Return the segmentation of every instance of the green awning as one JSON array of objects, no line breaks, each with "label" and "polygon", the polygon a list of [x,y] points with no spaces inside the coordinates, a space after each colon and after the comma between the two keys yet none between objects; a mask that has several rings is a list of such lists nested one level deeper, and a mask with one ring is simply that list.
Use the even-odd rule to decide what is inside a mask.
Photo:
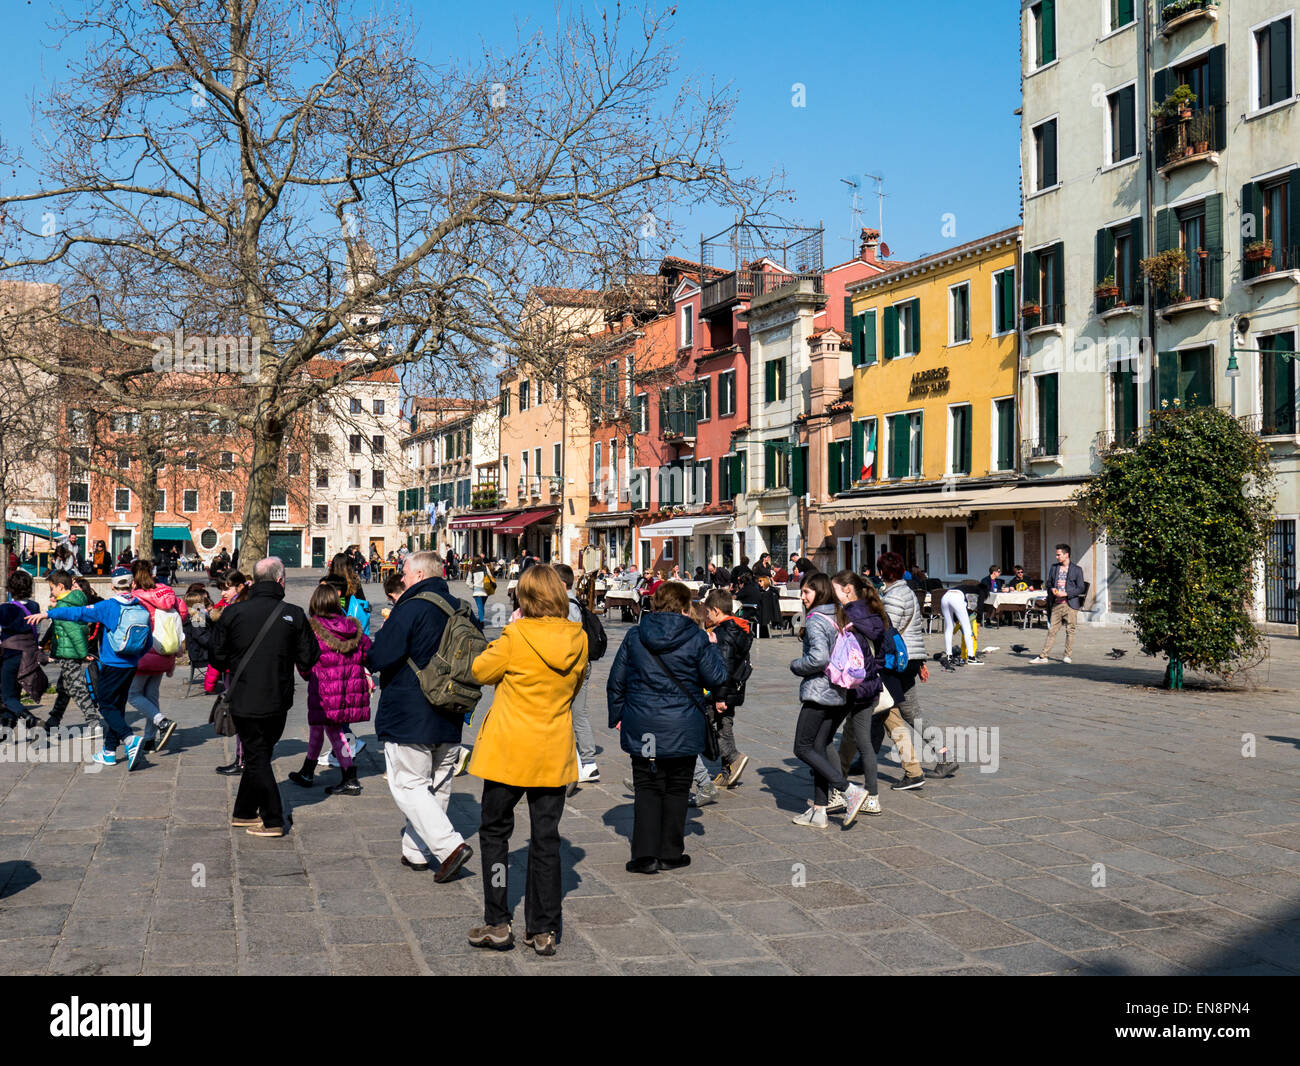
[{"label": "green awning", "polygon": [[154,540],[180,540],[187,541],[191,539],[192,533],[189,527],[185,525],[155,525],[153,533]]},{"label": "green awning", "polygon": [[57,540],[59,535],[40,528],[10,521],[5,521],[5,528],[6,532],[20,532],[39,537],[51,541]]}]

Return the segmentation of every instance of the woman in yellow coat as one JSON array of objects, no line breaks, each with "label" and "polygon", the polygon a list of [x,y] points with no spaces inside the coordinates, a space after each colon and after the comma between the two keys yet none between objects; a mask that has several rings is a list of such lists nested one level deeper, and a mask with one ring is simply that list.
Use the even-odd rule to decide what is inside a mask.
[{"label": "woman in yellow coat", "polygon": [[538,563],[522,573],[516,590],[522,618],[512,621],[472,664],[477,682],[496,686],[493,701],[476,739],[467,772],[484,779],[480,835],[486,924],[470,929],[469,942],[475,946],[504,950],[513,946],[507,879],[509,844],[514,825],[514,807],[527,795],[531,827],[525,896],[526,943],[540,955],[553,955],[561,921],[562,881],[559,828],[567,785],[579,776],[572,726],[571,703],[583,681],[588,658],[587,639],[581,623],[568,621],[567,589],[552,567]]}]

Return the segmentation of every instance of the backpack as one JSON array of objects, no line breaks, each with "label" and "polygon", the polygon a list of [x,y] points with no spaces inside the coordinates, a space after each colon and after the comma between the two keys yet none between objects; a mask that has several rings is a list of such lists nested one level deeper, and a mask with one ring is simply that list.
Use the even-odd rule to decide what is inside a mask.
[{"label": "backpack", "polygon": [[133,597],[129,602],[122,604],[118,620],[113,629],[107,630],[104,637],[110,650],[123,659],[139,658],[150,646],[152,641],[151,627],[147,608]]},{"label": "backpack", "polygon": [[463,603],[454,610],[447,600],[433,592],[421,592],[415,598],[435,605],[448,617],[438,649],[422,669],[408,656],[407,663],[416,674],[424,697],[436,708],[458,715],[473,711],[481,698],[481,685],[473,678],[472,663],[486,649],[488,642],[471,618],[468,606]]},{"label": "backpack", "polygon": [[832,684],[845,689],[856,689],[866,681],[865,658],[860,644],[850,628],[839,630],[825,673]]},{"label": "backpack", "polygon": [[369,636],[369,630],[372,608],[368,600],[362,597],[351,596],[347,604],[346,615],[356,620],[360,631],[364,635]]},{"label": "backpack", "polygon": [[483,577],[483,591],[489,597],[495,593],[497,587],[497,583],[491,572],[485,571]]},{"label": "backpack", "polygon": [[593,662],[601,658],[607,650],[607,636],[601,620],[584,605],[575,599],[569,601],[576,605],[579,609],[584,630],[587,636],[588,646],[588,662]]},{"label": "backpack", "polygon": [[165,656],[176,655],[184,641],[183,629],[179,613],[174,610],[159,610],[154,611],[152,630],[152,648],[155,653]]},{"label": "backpack", "polygon": [[890,624],[883,640],[885,669],[892,672],[901,672],[909,666],[909,656],[905,641],[902,635]]}]

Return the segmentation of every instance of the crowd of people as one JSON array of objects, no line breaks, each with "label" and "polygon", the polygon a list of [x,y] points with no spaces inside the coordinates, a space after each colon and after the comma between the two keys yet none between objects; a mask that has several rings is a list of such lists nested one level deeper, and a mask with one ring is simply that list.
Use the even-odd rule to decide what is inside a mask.
[{"label": "crowd of people", "polygon": [[[236,741],[235,761],[216,772],[240,778],[230,823],[257,837],[282,837],[291,826],[271,762],[288,723],[298,676],[306,681],[308,741],[303,766],[287,776],[295,787],[313,788],[321,766],[339,768],[326,794],[347,797],[362,793],[351,726],[370,720],[373,690],[379,690],[374,726],[392,799],[404,817],[399,861],[441,883],[455,876],[475,852],[448,815],[452,779],[463,771],[483,779],[479,841],[484,873],[484,921],[466,934],[473,945],[504,950],[514,944],[506,874],[515,807],[527,798],[531,829],[525,891],[525,944],[544,956],[554,954],[562,931],[560,822],[566,799],[581,784],[600,780],[587,704],[592,663],[607,651],[603,624],[574,595],[573,569],[526,556],[518,577],[515,614],[493,642],[483,635],[482,602],[493,591],[491,568],[484,559],[460,560],[477,611],[453,595],[448,583],[461,568],[431,551],[408,552],[385,580],[384,622],[371,634],[371,605],[362,585],[369,560],[348,550],[337,554],[304,609],[285,601],[285,566],[275,557],[258,560],[250,576],[228,568],[212,590],[198,581],[179,597],[167,581],[168,569],[138,558],[111,571],[109,596],[100,599],[87,579],[56,568],[45,574],[48,607],[36,603],[32,575],[15,569],[0,611],[2,727],[57,728],[71,702],[78,704],[88,735],[103,738],[94,762],[138,769],[145,754],[165,750],[177,726],[161,709],[161,679],[173,672],[183,645],[208,690],[228,707]],[[685,827],[689,807],[704,807],[741,781],[749,759],[738,747],[736,720],[744,705],[753,642],[763,624],[744,592],[760,583],[797,580],[804,613],[801,654],[789,664],[800,690],[791,751],[813,774],[806,808],[791,820],[800,827],[823,830],[838,811],[845,827],[882,811],[878,757],[887,735],[897,748],[903,771],[892,790],[924,788],[927,773],[912,741],[929,672],[924,653],[923,574],[910,573],[899,555],[887,551],[871,566],[827,575],[796,555],[781,569],[766,554],[751,566],[701,568],[700,596],[669,571],[646,584],[647,608],[619,646],[605,684],[608,721],[630,761],[634,816],[627,871],[647,875],[686,868]],[[1084,583],[1062,544],[1043,591],[1052,599],[1045,656],[1064,627],[1067,662]],[[967,633],[969,619],[948,590],[940,596],[948,657],[955,628]],[[31,710],[50,684],[42,665],[57,668],[55,705],[43,724]],[[462,739],[484,686],[494,687],[471,750]],[[950,778],[959,768],[944,747],[929,775]],[[126,720],[129,707],[142,714],[141,732]],[[1003,587],[1000,572],[992,568],[989,595]]]}]

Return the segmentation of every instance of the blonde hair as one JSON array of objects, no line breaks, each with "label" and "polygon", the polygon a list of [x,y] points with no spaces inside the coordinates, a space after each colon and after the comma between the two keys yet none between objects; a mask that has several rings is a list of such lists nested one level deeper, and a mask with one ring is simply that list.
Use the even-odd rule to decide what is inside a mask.
[{"label": "blonde hair", "polygon": [[516,591],[517,599],[524,618],[547,617],[568,618],[569,604],[565,585],[553,567],[547,564],[534,564],[520,576]]}]

